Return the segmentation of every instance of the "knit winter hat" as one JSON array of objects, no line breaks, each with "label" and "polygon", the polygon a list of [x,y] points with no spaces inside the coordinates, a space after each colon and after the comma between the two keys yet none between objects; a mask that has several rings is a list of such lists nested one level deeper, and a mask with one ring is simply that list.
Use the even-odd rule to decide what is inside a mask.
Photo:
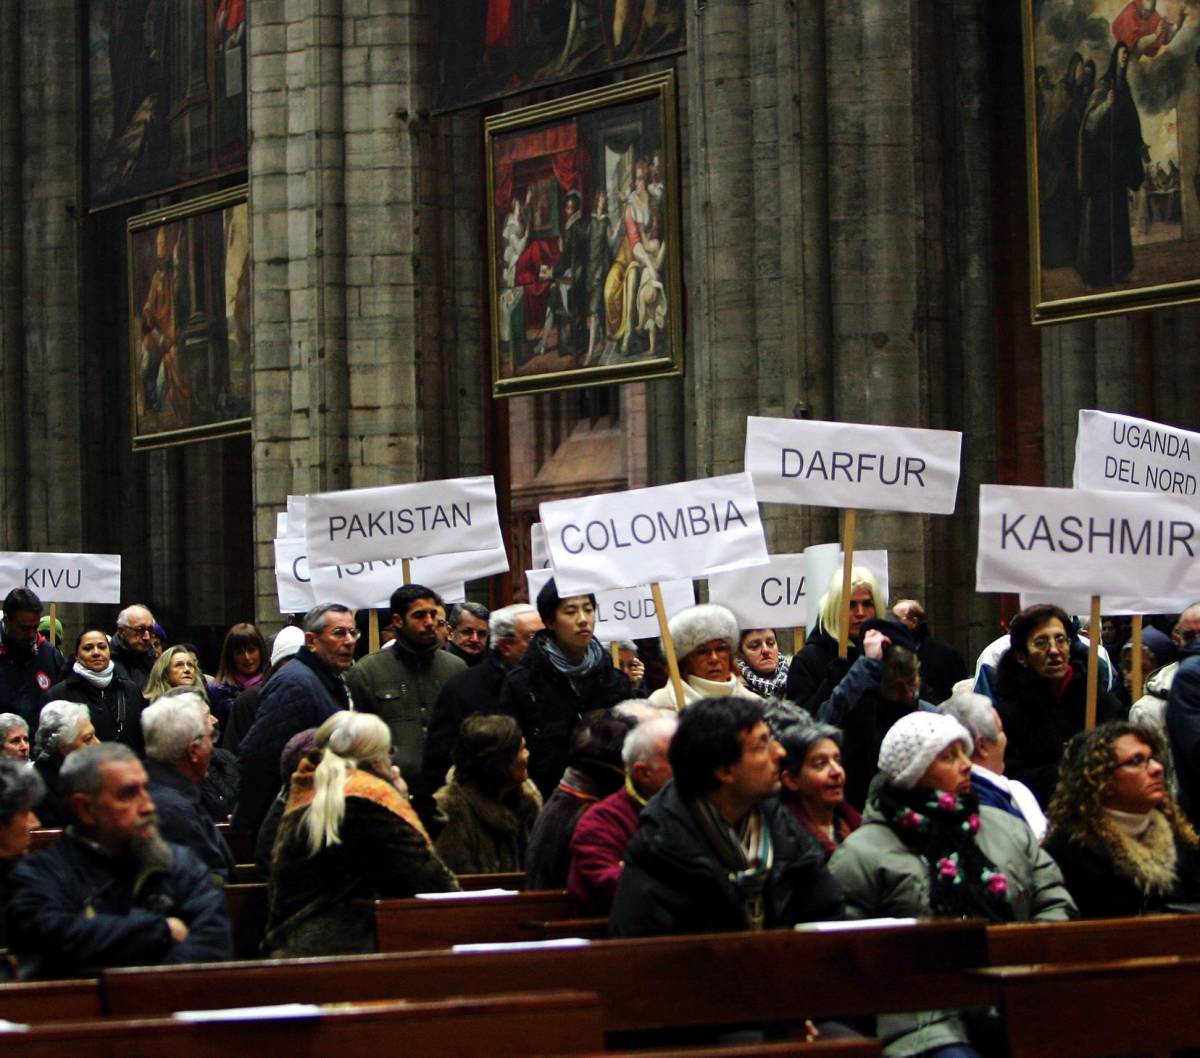
[{"label": "knit winter hat", "polygon": [[973,752],[973,741],[967,729],[952,716],[934,712],[918,711],[904,716],[891,727],[884,737],[879,754],[878,765],[886,780],[894,786],[904,789],[912,789],[941,752],[956,741],[962,741],[968,756]]},{"label": "knit winter hat", "polygon": [[739,637],[739,630],[735,615],[726,607],[714,604],[703,604],[684,609],[669,619],[668,626],[678,656],[682,659],[698,647],[714,639],[723,639],[728,642],[731,654],[736,651]]},{"label": "knit winter hat", "polygon": [[294,626],[285,626],[275,637],[272,648],[270,661],[273,666],[281,660],[295,655],[304,644],[305,640],[304,632],[298,627]]}]

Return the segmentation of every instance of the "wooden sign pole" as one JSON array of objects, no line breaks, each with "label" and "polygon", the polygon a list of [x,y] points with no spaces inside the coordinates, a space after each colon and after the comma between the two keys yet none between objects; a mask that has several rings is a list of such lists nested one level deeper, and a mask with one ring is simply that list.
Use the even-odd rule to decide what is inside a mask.
[{"label": "wooden sign pole", "polygon": [[1101,596],[1093,595],[1091,599],[1091,608],[1089,630],[1089,644],[1086,695],[1085,727],[1088,731],[1096,727],[1099,662],[1100,616]]},{"label": "wooden sign pole", "polygon": [[844,521],[842,547],[844,552],[842,585],[841,614],[839,628],[839,657],[844,658],[848,657],[849,635],[849,616],[851,585],[851,576],[856,528],[856,509],[846,509],[844,513]]},{"label": "wooden sign pole", "polygon": [[1142,642],[1143,628],[1143,614],[1134,614],[1131,621],[1132,663],[1131,675],[1132,679],[1131,688],[1131,702],[1136,703],[1142,696],[1144,692],[1143,683],[1144,679]]},{"label": "wooden sign pole", "polygon": [[805,636],[806,630],[804,626],[798,626],[793,629],[793,654],[797,653],[803,648],[805,641]]},{"label": "wooden sign pole", "polygon": [[380,649],[381,643],[380,629],[378,612],[375,608],[371,608],[368,612],[368,648],[370,653],[375,653]]},{"label": "wooden sign pole", "polygon": [[659,584],[656,580],[650,584],[653,600],[655,605],[662,643],[667,662],[670,681],[675,693],[677,711],[681,712],[685,704],[684,688],[672,638],[670,634],[663,600]]},{"label": "wooden sign pole", "polygon": [[57,624],[57,604],[51,601],[49,613],[49,643],[53,647],[58,645],[56,632]]},{"label": "wooden sign pole", "polygon": [[620,652],[619,643],[615,640],[610,643],[610,654],[612,662],[614,668],[620,669]]}]

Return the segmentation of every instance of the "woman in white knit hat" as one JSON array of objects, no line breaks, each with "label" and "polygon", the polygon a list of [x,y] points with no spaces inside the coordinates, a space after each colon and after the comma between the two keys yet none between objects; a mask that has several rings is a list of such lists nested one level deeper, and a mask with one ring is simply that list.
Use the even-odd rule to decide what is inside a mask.
[{"label": "woman in white knit hat", "polygon": [[[733,696],[761,701],[758,695],[745,687],[733,672],[733,660],[739,637],[739,628],[733,613],[725,607],[714,604],[704,604],[687,608],[674,615],[667,624],[677,655],[684,688],[684,706],[701,699]],[[674,688],[670,682],[650,695],[649,704],[659,707],[678,708]]]},{"label": "woman in white knit hat", "polygon": [[[844,889],[848,919],[886,916],[980,918],[996,923],[1030,920],[1067,920],[1078,914],[1055,863],[1038,845],[1029,827],[1008,813],[979,804],[970,787],[971,736],[955,718],[938,713],[916,712],[902,717],[885,735],[879,755],[881,781],[873,788],[861,826],[835,852],[828,866]],[[964,1011],[940,1010],[880,1017],[876,1026],[887,1056],[928,1056],[964,1058],[975,1054],[972,1035],[987,1031],[983,1021]]]}]

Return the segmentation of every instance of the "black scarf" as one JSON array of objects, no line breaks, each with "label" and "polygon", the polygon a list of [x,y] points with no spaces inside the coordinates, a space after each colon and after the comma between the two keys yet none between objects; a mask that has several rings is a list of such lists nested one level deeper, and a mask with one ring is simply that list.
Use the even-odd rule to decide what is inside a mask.
[{"label": "black scarf", "polygon": [[931,910],[935,916],[958,918],[982,917],[996,923],[1012,921],[1014,916],[1008,893],[1008,879],[984,853],[976,841],[980,823],[978,798],[974,793],[958,794],[921,788],[906,790],[884,783],[879,788],[876,801],[886,820],[907,847],[921,858],[929,871]]}]

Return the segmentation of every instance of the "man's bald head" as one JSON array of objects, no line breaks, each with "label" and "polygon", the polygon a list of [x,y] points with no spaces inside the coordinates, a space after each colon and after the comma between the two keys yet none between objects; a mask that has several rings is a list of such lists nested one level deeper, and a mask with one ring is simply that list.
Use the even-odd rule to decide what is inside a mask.
[{"label": "man's bald head", "polygon": [[1200,603],[1196,603],[1183,610],[1174,628],[1172,637],[1177,644],[1181,646],[1187,645],[1200,635]]}]

